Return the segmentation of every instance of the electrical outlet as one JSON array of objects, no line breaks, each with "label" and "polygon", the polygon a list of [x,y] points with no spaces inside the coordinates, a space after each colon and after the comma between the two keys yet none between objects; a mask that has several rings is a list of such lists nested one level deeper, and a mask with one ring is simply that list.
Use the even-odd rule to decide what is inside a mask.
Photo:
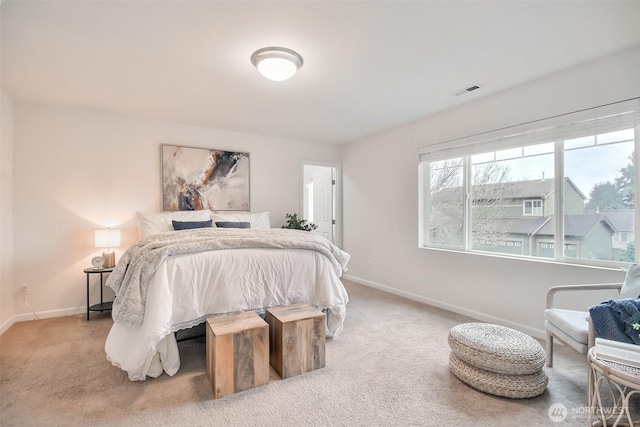
[{"label": "electrical outlet", "polygon": [[27,295],[29,294],[28,287],[25,285],[24,285],[19,288],[19,292],[17,292],[21,295]]}]

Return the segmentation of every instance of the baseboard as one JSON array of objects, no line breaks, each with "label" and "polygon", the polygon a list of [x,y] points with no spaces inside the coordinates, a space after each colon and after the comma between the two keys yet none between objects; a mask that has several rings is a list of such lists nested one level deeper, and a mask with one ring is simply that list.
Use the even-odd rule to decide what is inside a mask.
[{"label": "baseboard", "polygon": [[37,315],[37,319],[41,319],[66,316],[86,313],[86,306],[81,306],[79,307],[42,311],[31,313],[24,313],[16,314],[0,325],[0,335],[10,328],[13,324],[18,322],[36,320]]},{"label": "baseboard", "polygon": [[[343,275],[341,278],[366,286],[439,308],[485,322],[495,323],[515,329],[542,340],[546,339],[546,334],[544,330],[537,329],[501,318],[455,305],[443,302],[398,289],[372,281],[349,275]],[[35,313],[39,319],[67,316],[77,314],[86,313],[86,307],[80,307],[52,310],[37,312]],[[22,313],[13,316],[0,326],[0,334],[4,333],[7,329],[17,322],[33,320],[35,319],[34,313]]]},{"label": "baseboard", "polygon": [[12,326],[15,322],[15,316],[11,316],[10,318],[0,325],[0,335],[1,335]]},{"label": "baseboard", "polygon": [[456,305],[443,302],[391,287],[375,282],[357,277],[343,274],[342,278],[366,286],[373,288],[432,306],[469,317],[484,322],[493,323],[512,328],[542,340],[546,339],[546,334],[544,330],[537,329],[521,324],[480,312],[464,308]]}]

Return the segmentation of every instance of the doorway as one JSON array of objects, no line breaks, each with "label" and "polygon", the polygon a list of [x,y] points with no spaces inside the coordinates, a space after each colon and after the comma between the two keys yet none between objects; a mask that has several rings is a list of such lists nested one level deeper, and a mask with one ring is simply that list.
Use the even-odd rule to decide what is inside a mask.
[{"label": "doorway", "polygon": [[303,162],[303,218],[318,226],[314,232],[323,236],[336,245],[340,246],[340,227],[338,215],[339,209],[338,203],[339,199],[338,195],[339,187],[339,165],[313,162]]}]

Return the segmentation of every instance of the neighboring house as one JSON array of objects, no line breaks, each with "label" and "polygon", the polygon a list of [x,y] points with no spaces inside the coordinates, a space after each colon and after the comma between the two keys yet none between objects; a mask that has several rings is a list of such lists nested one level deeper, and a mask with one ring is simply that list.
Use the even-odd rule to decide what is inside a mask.
[{"label": "neighboring house", "polygon": [[[555,228],[554,203],[555,179],[534,180],[474,186],[472,194],[473,202],[472,214],[473,240],[473,249],[477,250],[517,255],[553,258],[555,249]],[[569,178],[564,178],[563,188],[564,208],[564,232],[565,236],[564,256],[587,259],[617,259],[627,248],[626,242],[632,242],[634,234],[634,210],[596,213],[586,213],[584,208],[587,198]],[[446,197],[459,198],[459,192],[448,188]]]},{"label": "neighboring house", "polygon": [[608,219],[615,228],[616,232],[613,237],[613,250],[626,250],[629,243],[635,242],[635,209],[627,209],[629,210],[605,211],[599,213]]}]

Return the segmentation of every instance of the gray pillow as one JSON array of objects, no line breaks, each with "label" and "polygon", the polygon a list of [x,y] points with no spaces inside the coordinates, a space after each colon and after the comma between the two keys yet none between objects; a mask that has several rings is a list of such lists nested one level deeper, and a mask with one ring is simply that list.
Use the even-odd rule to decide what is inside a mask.
[{"label": "gray pillow", "polygon": [[222,221],[219,221],[215,222],[216,226],[220,228],[250,228],[250,222],[242,222]]},{"label": "gray pillow", "polygon": [[174,230],[181,230],[201,228],[212,227],[212,219],[205,221],[180,221],[172,220]]},{"label": "gray pillow", "polygon": [[638,299],[640,296],[640,264],[636,263],[632,263],[629,267],[620,293],[620,298],[629,298]]}]

